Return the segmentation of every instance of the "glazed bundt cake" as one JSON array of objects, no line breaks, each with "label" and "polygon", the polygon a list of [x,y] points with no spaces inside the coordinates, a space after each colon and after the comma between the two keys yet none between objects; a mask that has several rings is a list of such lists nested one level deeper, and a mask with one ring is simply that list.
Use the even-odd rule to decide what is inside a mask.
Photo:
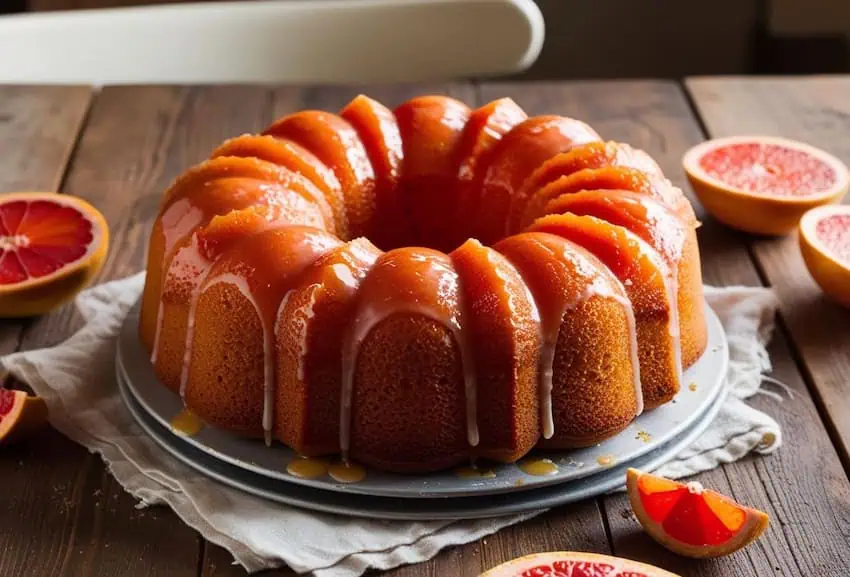
[{"label": "glazed bundt cake", "polygon": [[536,447],[568,448],[592,445],[621,431],[640,413],[670,401],[682,385],[682,372],[702,355],[707,341],[695,215],[689,202],[645,152],[602,139],[587,123],[556,115],[530,117],[509,98],[474,109],[446,96],[417,96],[393,110],[361,95],[336,114],[312,110],[286,115],[258,135],[238,135],[179,177],[165,193],[150,239],[139,332],[160,380],[206,423],[240,434],[282,442],[304,456],[336,455],[387,471],[431,472],[480,458],[512,463]]}]

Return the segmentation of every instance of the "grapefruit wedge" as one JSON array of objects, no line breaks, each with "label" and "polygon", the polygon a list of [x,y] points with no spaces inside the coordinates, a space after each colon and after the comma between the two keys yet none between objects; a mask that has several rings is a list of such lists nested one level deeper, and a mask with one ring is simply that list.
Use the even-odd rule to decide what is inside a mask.
[{"label": "grapefruit wedge", "polygon": [[808,144],[780,137],[758,136],[735,136],[710,140],[691,148],[683,157],[684,170],[698,198],[708,212],[719,221],[733,228],[749,233],[774,236],[783,235],[793,231],[806,211],[819,206],[838,202],[847,192],[850,179],[847,166],[833,155]]},{"label": "grapefruit wedge", "polygon": [[800,249],[805,263],[812,277],[826,294],[844,306],[850,307],[850,205],[829,205],[813,209],[805,214],[801,220],[799,230]]},{"label": "grapefruit wedge", "polygon": [[23,391],[7,389],[0,387],[0,444],[6,444],[19,440],[42,426],[46,423],[48,414],[47,406],[41,397],[29,395]]},{"label": "grapefruit wedge", "polygon": [[768,516],[763,512],[740,505],[728,498],[713,491],[705,489],[697,482],[680,483],[633,469],[627,471],[627,491],[632,508],[639,522],[651,537],[668,549],[680,555],[695,558],[707,558],[723,556],[738,550],[757,539],[768,525]]},{"label": "grapefruit wedge", "polygon": [[25,317],[43,314],[64,303],[85,287],[100,269],[106,256],[109,239],[108,227],[102,215],[86,201],[72,196],[46,192],[10,193],[0,195],[0,318]]},{"label": "grapefruit wedge", "polygon": [[678,575],[650,565],[614,556],[580,552],[548,552],[525,556],[506,562],[483,573],[478,577],[679,577]]}]

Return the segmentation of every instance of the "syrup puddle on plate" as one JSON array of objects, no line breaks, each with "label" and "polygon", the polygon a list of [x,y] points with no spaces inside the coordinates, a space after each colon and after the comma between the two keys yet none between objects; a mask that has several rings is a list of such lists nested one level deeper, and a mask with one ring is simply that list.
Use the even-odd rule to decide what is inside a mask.
[{"label": "syrup puddle on plate", "polygon": [[190,437],[198,434],[204,425],[203,421],[189,409],[183,409],[172,419],[170,424],[173,431],[181,435]]},{"label": "syrup puddle on plate", "polygon": [[636,435],[634,439],[639,440],[645,443],[649,443],[652,439],[652,435],[646,431],[640,430]]},{"label": "syrup puddle on plate", "polygon": [[616,458],[612,455],[602,455],[597,458],[597,462],[604,467],[608,467],[614,465],[616,462]]},{"label": "syrup puddle on plate", "polygon": [[292,475],[300,478],[311,479],[317,478],[328,474],[328,464],[326,460],[317,458],[307,457],[298,457],[288,463],[287,468],[287,472]]},{"label": "syrup puddle on plate", "polygon": [[356,483],[366,479],[366,472],[365,468],[357,464],[340,461],[332,464],[327,468],[328,474],[336,481],[342,483]]},{"label": "syrup puddle on plate", "polygon": [[549,459],[545,458],[532,458],[521,460],[518,464],[518,466],[524,473],[535,476],[549,476],[558,473],[559,467]]}]

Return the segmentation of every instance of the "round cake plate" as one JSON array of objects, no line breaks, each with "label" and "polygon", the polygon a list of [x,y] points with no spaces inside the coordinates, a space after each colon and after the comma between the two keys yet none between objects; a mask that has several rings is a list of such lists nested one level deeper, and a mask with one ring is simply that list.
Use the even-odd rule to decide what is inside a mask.
[{"label": "round cake plate", "polygon": [[163,448],[179,460],[212,479],[237,489],[275,502],[321,512],[376,519],[413,520],[451,520],[485,518],[537,511],[605,494],[623,487],[629,466],[651,472],[674,457],[700,436],[715,418],[726,397],[726,386],[721,384],[719,393],[706,411],[680,434],[630,462],[615,464],[592,476],[563,483],[519,492],[435,499],[414,499],[348,494],[288,483],[235,466],[209,455],[162,425],[135,400],[126,381],[119,378],[119,389],[128,408],[142,428]]},{"label": "round cake plate", "polygon": [[[684,373],[684,385],[672,402],[641,415],[620,434],[589,448],[566,451],[537,451],[535,458],[548,458],[558,466],[558,473],[548,476],[533,476],[525,473],[515,464],[497,464],[491,467],[495,477],[469,479],[460,477],[452,471],[423,475],[400,475],[370,469],[364,481],[348,484],[340,483],[327,476],[311,479],[296,477],[287,472],[287,464],[298,457],[295,452],[277,442],[268,448],[261,440],[243,438],[209,426],[190,437],[181,437],[182,441],[220,461],[277,480],[318,489],[382,497],[419,498],[459,497],[525,491],[581,479],[605,472],[609,463],[628,463],[672,441],[700,419],[712,405],[721,390],[728,363],[728,347],[722,325],[714,312],[706,304],[705,311],[708,328],[708,345],[702,357]],[[139,303],[130,310],[120,333],[117,351],[116,372],[140,406],[164,428],[171,432],[171,420],[184,408],[180,397],[158,382],[149,359],[138,337]]]}]

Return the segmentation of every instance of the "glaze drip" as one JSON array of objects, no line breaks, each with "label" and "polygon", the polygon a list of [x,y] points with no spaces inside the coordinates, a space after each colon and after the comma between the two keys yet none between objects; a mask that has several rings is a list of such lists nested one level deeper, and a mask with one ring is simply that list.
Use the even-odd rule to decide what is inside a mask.
[{"label": "glaze drip", "polygon": [[264,315],[252,293],[248,282],[244,277],[229,273],[225,273],[210,280],[203,289],[205,290],[222,283],[230,284],[239,291],[246,300],[253,306],[262,325],[263,335],[264,380],[263,385],[264,396],[263,417],[263,429],[266,445],[271,444],[271,432],[273,424],[275,384],[274,369],[274,349],[273,332],[269,327]]},{"label": "glaze drip", "polygon": [[552,411],[552,394],[554,370],[553,366],[557,343],[564,315],[573,310],[591,298],[596,297],[610,298],[621,304],[626,314],[630,338],[630,352],[638,416],[643,410],[643,399],[638,355],[637,329],[632,304],[625,295],[625,290],[620,294],[613,290],[609,281],[587,266],[583,259],[574,259],[567,255],[559,255],[544,243],[533,241],[541,248],[552,256],[552,262],[570,261],[576,264],[578,269],[587,268],[578,271],[581,276],[591,279],[581,294],[576,299],[555,301],[541,308],[542,315],[543,349],[541,353],[541,407],[544,438],[549,439],[554,435],[554,425]]},{"label": "glaze drip", "polygon": [[[184,258],[189,262],[193,263],[198,272],[194,280],[190,301],[182,369],[180,379],[180,394],[185,403],[185,393],[191,356],[194,331],[194,322],[198,299],[200,295],[200,288],[209,273],[212,263],[201,254],[198,248],[197,234],[193,236],[191,245],[180,252],[174,259]],[[159,312],[163,310],[161,303]],[[158,325],[157,329],[158,333],[160,329]]]},{"label": "glaze drip", "polygon": [[[477,446],[479,442],[475,372],[472,351],[466,340],[462,325],[462,307],[460,301],[459,279],[447,257],[438,252],[416,249],[402,249],[398,252],[386,253],[371,272],[381,267],[391,270],[392,275],[409,275],[416,280],[417,286],[409,292],[397,290],[395,283],[387,282],[373,285],[377,294],[372,298],[360,300],[354,323],[343,344],[341,405],[340,416],[340,443],[343,459],[347,459],[351,441],[351,417],[357,357],[360,347],[374,328],[384,320],[394,315],[421,315],[446,327],[452,334],[460,350],[463,371],[466,405],[467,439],[471,446]],[[428,289],[435,289],[435,294],[426,299]],[[403,271],[400,255],[405,255]]]},{"label": "glaze drip", "polygon": [[[303,381],[305,378],[305,371],[304,367],[306,358],[308,351],[308,336],[309,322],[315,315],[313,308],[315,306],[319,291],[322,289],[322,285],[314,283],[305,288],[310,292],[310,300],[302,307],[298,311],[293,317],[295,326],[290,326],[286,328],[293,328],[298,331],[299,352],[297,363],[297,375],[299,380]],[[275,338],[277,339],[280,327],[284,325],[284,318],[285,310],[294,291],[289,290],[284,296],[277,311],[274,332]]]}]

